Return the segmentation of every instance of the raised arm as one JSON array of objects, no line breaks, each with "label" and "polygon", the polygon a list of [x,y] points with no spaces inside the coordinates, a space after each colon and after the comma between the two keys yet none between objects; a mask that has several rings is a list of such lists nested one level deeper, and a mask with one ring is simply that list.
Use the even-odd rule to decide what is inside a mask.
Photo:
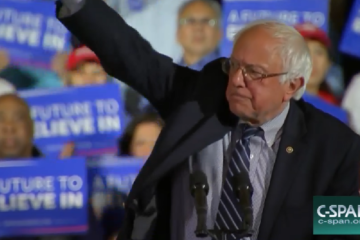
[{"label": "raised arm", "polygon": [[[131,86],[149,100],[152,104],[160,113],[164,117],[171,113],[171,110],[183,102],[191,99],[198,77],[198,72],[177,65],[173,63],[172,59],[155,51],[147,41],[142,38],[138,32],[126,24],[122,18],[102,0],[81,0],[78,4],[78,9],[73,13],[59,1],[57,3],[57,17],[65,26],[72,33],[97,54],[100,59],[103,66],[107,73]],[[60,0],[68,2],[72,0]],[[76,0],[73,0],[75,5]]]}]

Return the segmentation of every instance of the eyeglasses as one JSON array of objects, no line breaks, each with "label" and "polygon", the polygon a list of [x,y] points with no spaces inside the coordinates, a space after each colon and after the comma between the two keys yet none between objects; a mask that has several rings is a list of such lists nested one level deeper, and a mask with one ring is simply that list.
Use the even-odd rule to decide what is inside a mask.
[{"label": "eyeglasses", "polygon": [[241,66],[238,62],[234,61],[233,61],[229,58],[223,60],[222,65],[222,70],[227,74],[229,74],[238,70],[241,69],[243,76],[246,81],[251,81],[262,80],[266,78],[270,78],[272,77],[284,75],[288,73],[289,72],[287,72],[268,74],[261,73],[253,69],[253,66]]},{"label": "eyeglasses", "polygon": [[217,20],[215,19],[211,19],[205,18],[201,19],[191,18],[182,18],[184,19],[180,19],[179,24],[182,25],[194,25],[198,23],[200,23],[202,25],[207,25],[211,27],[213,27],[217,24]]}]

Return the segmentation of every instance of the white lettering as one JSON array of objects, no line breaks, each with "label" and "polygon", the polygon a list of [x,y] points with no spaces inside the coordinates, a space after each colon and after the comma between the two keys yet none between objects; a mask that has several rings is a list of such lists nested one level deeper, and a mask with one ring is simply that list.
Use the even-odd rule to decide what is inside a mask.
[{"label": "white lettering", "polygon": [[117,116],[99,116],[98,119],[97,124],[98,122],[98,130],[100,133],[116,131],[120,131],[121,129],[121,125],[120,118]]},{"label": "white lettering", "polygon": [[16,194],[10,194],[6,199],[6,195],[0,195],[0,212],[13,211],[26,211],[31,209],[36,210],[42,209],[49,210],[56,208],[56,204],[55,200],[56,196],[54,193],[40,193],[36,194],[32,193],[20,193]]},{"label": "white lettering", "polygon": [[282,10],[275,11],[265,10],[257,10],[245,9],[241,10],[233,9],[228,13],[227,20],[228,24],[245,24],[256,20],[265,19],[272,19],[280,21],[290,25],[294,25],[303,22],[310,22],[318,26],[318,27],[322,27],[325,23],[326,18],[323,12],[312,12],[306,11],[302,12]]},{"label": "white lettering", "polygon": [[88,116],[92,115],[91,104],[91,102],[86,101],[84,102],[74,102],[70,104],[63,104],[61,103],[48,105],[46,106],[33,106],[31,109],[31,113],[33,118],[38,120],[45,121],[52,119],[58,119],[74,117],[81,117]]},{"label": "white lettering", "polygon": [[52,191],[54,191],[54,178],[51,176],[47,176],[45,177],[41,177],[21,178],[17,177],[4,179],[0,178],[0,194],[7,194],[11,192],[15,193],[22,192],[28,193],[31,192]]},{"label": "white lettering", "polygon": [[72,175],[74,176],[60,176],[59,175],[58,180],[60,183],[60,187],[61,191],[65,191],[69,190],[73,191],[77,191],[81,189],[83,185],[83,181],[81,177],[77,175]]},{"label": "white lettering", "polygon": [[63,209],[82,208],[83,206],[84,199],[83,198],[83,194],[80,192],[66,192],[60,194],[60,208]]},{"label": "white lettering", "polygon": [[119,106],[118,102],[114,99],[105,99],[101,100],[97,100],[95,103],[97,110],[99,114],[117,114],[119,110]]},{"label": "white lettering", "polygon": [[87,118],[71,119],[55,120],[48,122],[41,122],[35,121],[35,139],[44,138],[50,138],[56,136],[82,135],[80,134],[89,135],[93,134],[97,131],[94,126],[94,120],[90,117],[85,117]]}]

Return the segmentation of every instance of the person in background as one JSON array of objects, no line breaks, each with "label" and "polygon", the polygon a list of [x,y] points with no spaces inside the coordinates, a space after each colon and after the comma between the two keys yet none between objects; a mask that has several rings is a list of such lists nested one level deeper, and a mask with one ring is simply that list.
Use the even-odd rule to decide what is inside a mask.
[{"label": "person in background", "polygon": [[186,2],[179,8],[178,15],[178,20],[177,39],[183,50],[183,55],[179,63],[180,65],[189,67],[195,70],[200,70],[209,62],[219,57],[217,50],[217,48],[222,36],[220,25],[221,17],[221,8],[219,3],[213,0],[192,0],[187,2]]},{"label": "person in background", "polygon": [[[83,45],[73,36],[72,41],[75,47],[71,53],[70,53],[65,67],[67,72],[64,81],[64,86],[83,86],[97,84],[103,84],[111,82],[111,78],[107,74],[101,65],[100,61],[96,54],[87,47]],[[125,115],[125,125],[130,122],[131,118],[140,114],[144,111],[148,109],[152,109],[147,100],[141,97],[136,91],[131,88],[128,88],[122,91],[124,101]],[[122,90],[123,86],[120,84],[120,89]]]},{"label": "person in background", "polygon": [[0,78],[0,96],[3,95],[13,93],[17,92],[16,91],[16,90],[15,86],[6,80],[7,79]]},{"label": "person in background", "polygon": [[[8,89],[8,91],[0,94],[0,159],[20,159],[39,158],[43,156],[33,143],[33,136],[34,130],[29,107],[25,101],[15,94],[14,90]],[[102,223],[99,224],[97,222],[90,205],[89,206],[89,231],[86,235],[78,236],[54,236],[32,237],[24,237],[0,238],[4,240],[83,240],[102,240],[113,239],[109,237],[113,235],[113,230],[106,228],[113,220],[113,214],[109,213],[102,218]],[[0,87],[5,85],[4,81],[0,79]],[[100,228],[102,224],[104,228]]]},{"label": "person in background", "polygon": [[59,65],[65,53],[60,53],[56,54],[52,57],[49,69],[45,69],[32,66],[23,66],[13,65],[10,60],[10,57],[5,48],[0,51],[0,76],[7,79],[12,82],[16,85],[18,85],[23,88],[16,88],[19,90],[25,89],[40,88],[59,87],[62,85],[61,80],[58,73]]},{"label": "person in background", "polygon": [[0,78],[6,79],[7,83],[8,82],[16,88],[16,90],[24,90],[31,89],[36,87],[36,79],[25,71],[20,67],[10,64],[10,60],[7,51],[3,50],[0,50]]},{"label": "person in background", "polygon": [[[221,15],[221,7],[219,3],[214,0],[192,0],[183,3],[178,10],[177,41],[181,46],[183,53],[183,55],[178,64],[183,66],[187,66],[195,70],[200,70],[209,62],[219,57],[219,54],[217,48],[222,36],[220,25]],[[126,85],[124,93],[125,107],[126,111],[132,116],[137,116],[143,113],[156,112],[149,102],[136,91]]]},{"label": "person in background", "polygon": [[101,65],[100,61],[96,54],[87,47],[85,46],[81,46],[74,49],[70,54],[67,61],[66,66],[67,72],[67,76],[64,83],[65,86],[82,86],[94,84],[103,84],[107,83],[108,79],[107,74]]},{"label": "person in background", "polygon": [[15,94],[10,92],[0,95],[0,159],[11,159],[26,158],[39,157],[42,155],[40,153],[33,144],[33,124],[30,113],[30,110],[26,102]]},{"label": "person in background", "polygon": [[162,129],[164,124],[160,117],[157,114],[151,113],[138,116],[131,121],[127,127],[124,133],[121,137],[119,141],[119,148],[121,156],[130,156],[143,158],[149,156]]},{"label": "person in background", "polygon": [[294,26],[305,39],[309,48],[312,59],[313,70],[309,81],[306,87],[307,94],[318,96],[327,102],[331,104],[338,105],[339,103],[335,96],[331,93],[330,89],[325,81],[326,76],[331,66],[330,49],[331,43],[329,38],[325,32],[316,26],[310,23],[306,23]]},{"label": "person in background", "polygon": [[344,110],[337,106],[338,102],[334,95],[330,91],[325,81],[325,78],[331,64],[329,49],[331,44],[330,40],[324,31],[317,27],[309,23],[294,26],[305,39],[311,55],[313,67],[310,78],[306,86],[306,91],[302,97],[305,101],[310,103],[319,109],[330,114],[348,125],[348,114]]},{"label": "person in background", "polygon": [[343,98],[342,105],[342,106],[349,114],[349,119],[350,125],[355,132],[360,135],[360,74],[356,75],[355,75],[348,86]]},{"label": "person in background", "polygon": [[[11,89],[11,85],[5,81],[1,79],[0,84],[1,93],[0,96],[0,161],[4,160],[28,158],[36,158],[41,157],[41,154],[37,148],[33,145],[33,123],[30,114],[30,110],[26,102],[16,95],[14,89]],[[6,240],[43,240],[36,237],[11,237],[7,238],[0,238]],[[6,91],[1,87],[7,87]]]}]

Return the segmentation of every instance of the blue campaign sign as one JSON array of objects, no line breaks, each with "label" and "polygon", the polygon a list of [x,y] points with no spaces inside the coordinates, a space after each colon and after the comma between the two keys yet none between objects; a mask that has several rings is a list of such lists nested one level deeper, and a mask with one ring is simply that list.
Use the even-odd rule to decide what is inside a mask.
[{"label": "blue campaign sign", "polygon": [[18,160],[0,161],[0,237],[10,237],[17,236],[59,234],[78,233],[83,233],[87,231],[87,206],[88,198],[86,162],[84,158],[72,158],[67,160],[41,159]]},{"label": "blue campaign sign", "polygon": [[353,4],[353,6],[343,34],[342,39],[340,45],[340,51],[360,58],[360,49],[359,45],[360,41],[360,0],[356,0]]},{"label": "blue campaign sign", "polygon": [[92,206],[97,216],[101,215],[104,209],[108,206],[115,206],[119,203],[123,202],[131,188],[133,183],[144,163],[144,159],[132,158],[125,158],[105,156],[106,157],[98,157],[88,160],[88,183]]},{"label": "blue campaign sign", "polygon": [[238,31],[245,25],[253,21],[263,19],[271,19],[281,21],[289,25],[295,25],[300,23],[309,22],[327,31],[328,25],[328,10],[329,12],[328,0],[223,0],[223,25],[224,37],[221,43],[221,55],[229,58],[232,48],[234,35]]},{"label": "blue campaign sign", "polygon": [[33,0],[29,1],[21,0],[0,0],[0,49],[6,49],[10,56],[11,63],[17,65],[28,65],[46,68],[50,68],[51,59],[56,52],[67,50],[70,45],[69,38],[70,34],[67,30],[55,17],[55,6],[54,2],[49,1]]},{"label": "blue campaign sign", "polygon": [[75,142],[75,156],[85,156],[98,155],[117,152],[117,139],[122,132],[123,128],[124,111],[119,88],[117,84],[113,84],[97,85],[82,87],[51,89],[38,89],[20,92],[20,96],[24,98],[30,106],[35,128],[34,137],[35,143],[45,156],[50,157],[58,157],[66,142]]}]

